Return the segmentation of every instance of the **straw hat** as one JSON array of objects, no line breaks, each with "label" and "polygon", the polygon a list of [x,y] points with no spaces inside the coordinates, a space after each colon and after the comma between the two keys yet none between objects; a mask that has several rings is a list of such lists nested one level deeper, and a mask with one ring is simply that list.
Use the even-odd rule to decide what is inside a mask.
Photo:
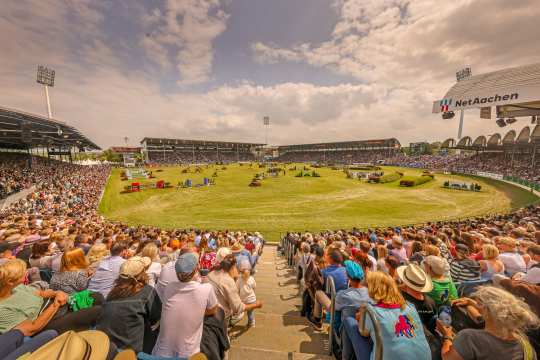
[{"label": "straw hat", "polygon": [[119,275],[127,278],[131,277],[135,277],[144,271],[149,267],[151,263],[151,259],[147,257],[142,257],[137,256],[130,258],[124,262],[121,266]]},{"label": "straw hat", "polygon": [[100,331],[91,330],[79,332],[69,331],[61,335],[50,341],[32,353],[28,358],[34,360],[48,360],[52,359],[61,360],[70,360],[74,359],[89,360],[106,360],[109,350],[109,340],[107,335]]},{"label": "straw hat", "polygon": [[231,250],[233,253],[242,251],[244,247],[243,246],[240,242],[236,242],[236,243],[232,245]]},{"label": "straw hat", "polygon": [[410,264],[405,266],[401,266],[396,269],[397,274],[402,281],[404,283],[410,288],[417,291],[422,292],[428,292],[432,290],[433,286],[431,278],[423,271],[421,267],[415,264]]}]

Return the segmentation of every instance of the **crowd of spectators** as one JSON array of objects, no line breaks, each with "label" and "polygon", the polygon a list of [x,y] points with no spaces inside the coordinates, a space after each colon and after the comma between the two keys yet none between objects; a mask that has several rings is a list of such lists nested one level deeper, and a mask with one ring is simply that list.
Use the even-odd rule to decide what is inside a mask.
[{"label": "crowd of spectators", "polygon": [[302,289],[302,314],[308,318],[316,330],[322,330],[324,321],[331,318],[332,294],[327,291],[329,278],[333,279],[335,310],[333,325],[335,337],[333,353],[340,359],[391,359],[404,358],[427,359],[535,359],[540,347],[540,206],[532,206],[504,216],[476,218],[461,222],[441,222],[403,228],[327,231],[318,234],[304,233],[287,233],[285,240],[294,247],[294,263]]},{"label": "crowd of spectators", "polygon": [[[132,358],[139,352],[147,358],[187,358],[202,352],[209,359],[223,359],[229,347],[228,328],[247,317],[249,326],[256,326],[253,311],[263,305],[255,297],[255,267],[263,245],[263,237],[258,233],[193,230],[162,230],[156,227],[134,226],[107,221],[97,213],[97,207],[111,168],[105,165],[85,166],[54,162],[47,168],[47,176],[35,180],[33,192],[0,212],[0,358],[13,359],[30,352],[32,357],[48,356],[58,358],[74,340],[90,343],[98,359],[113,359],[121,350]],[[70,358],[84,358],[84,349],[70,349],[83,354],[70,354]]]},{"label": "crowd of spectators", "polygon": [[279,156],[275,161],[284,162],[296,162],[315,163],[338,164],[373,163],[375,163],[380,160],[384,160],[395,156],[400,152],[397,150],[366,150],[360,151],[345,150],[341,151],[301,151],[287,152]]},{"label": "crowd of spectators", "polygon": [[240,152],[230,151],[208,151],[196,150],[194,154],[191,150],[175,150],[171,151],[152,151],[148,152],[148,159],[150,163],[175,165],[180,164],[203,164],[222,163],[245,162],[256,161],[255,156],[253,153],[245,151]]}]

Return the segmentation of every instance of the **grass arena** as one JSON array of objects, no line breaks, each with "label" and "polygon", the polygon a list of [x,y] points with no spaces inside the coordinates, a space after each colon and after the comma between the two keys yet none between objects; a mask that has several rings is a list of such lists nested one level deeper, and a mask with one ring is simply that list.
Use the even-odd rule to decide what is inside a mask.
[{"label": "grass arena", "polygon": [[[155,178],[121,180],[122,169],[114,169],[107,184],[99,209],[101,213],[108,218],[134,225],[152,225],[164,228],[177,228],[246,229],[261,232],[269,241],[277,241],[280,235],[288,231],[321,231],[327,229],[346,229],[404,225],[435,221],[449,220],[503,212],[536,202],[538,198],[530,192],[512,185],[494,180],[436,173],[432,181],[413,187],[400,187],[400,180],[376,184],[361,180],[348,178],[343,170],[326,167],[312,168],[303,164],[290,164],[281,167],[286,171],[277,176],[267,176],[260,181],[261,187],[248,186],[256,175],[267,172],[268,168],[260,168],[258,164],[233,164],[225,166],[217,165],[201,166],[196,173],[194,166],[149,168]],[[156,183],[159,179],[171,184],[168,188],[150,188],[136,192],[126,193],[124,188],[134,182],[144,184]],[[421,176],[423,170],[383,166],[380,170],[387,174],[399,171],[404,175],[403,179]],[[457,183],[478,183],[482,190],[475,192],[444,188],[446,181]],[[304,172],[316,171],[321,177],[297,176],[305,167],[310,169]],[[212,179],[215,185],[195,187],[204,182],[204,178]],[[178,183],[185,183],[186,179],[191,179],[193,187],[177,187]]]}]

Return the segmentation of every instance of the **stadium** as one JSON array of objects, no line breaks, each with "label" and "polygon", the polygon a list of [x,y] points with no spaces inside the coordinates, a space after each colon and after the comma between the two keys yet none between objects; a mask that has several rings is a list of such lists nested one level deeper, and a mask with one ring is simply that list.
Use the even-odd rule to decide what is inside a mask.
[{"label": "stadium", "polygon": [[[350,360],[379,359],[535,359],[540,350],[540,159],[540,98],[540,62],[494,69],[473,76],[470,67],[458,72],[454,83],[439,85],[437,96],[414,110],[431,117],[429,130],[418,126],[410,133],[400,113],[397,127],[372,124],[353,132],[341,118],[320,133],[295,110],[286,115],[259,116],[263,127],[239,130],[241,109],[255,108],[253,95],[265,97],[262,85],[221,107],[219,96],[234,97],[233,86],[215,91],[201,88],[183,98],[187,103],[173,102],[188,118],[198,104],[192,100],[206,91],[212,95],[199,101],[209,108],[219,108],[209,126],[197,113],[194,121],[174,118],[173,125],[147,126],[149,119],[170,116],[165,108],[140,109],[136,101],[152,103],[155,95],[144,89],[144,98],[132,99],[116,77],[113,82],[119,91],[103,98],[128,99],[133,109],[91,115],[110,118],[107,128],[63,116],[91,112],[92,102],[105,100],[88,94],[88,108],[79,108],[79,89],[69,89],[57,106],[62,116],[53,116],[56,72],[39,64],[36,82],[45,89],[46,116],[25,107],[0,106],[0,359],[147,360],[323,359]],[[309,43],[289,49],[271,48],[262,43],[251,46],[256,51],[268,51],[256,64],[276,71],[281,56],[293,59],[314,49]],[[197,11],[186,5],[176,16],[175,24],[196,23],[203,11],[215,21],[229,19],[224,10],[201,2]],[[182,72],[183,82],[162,82],[156,91],[169,101],[178,95],[170,87],[183,91],[199,82]],[[329,85],[320,96],[309,100],[306,88],[298,92],[299,103],[320,102],[322,116],[329,116]],[[170,46],[174,37],[162,30],[148,31],[138,45],[146,47],[155,38]],[[357,94],[340,94],[365,103],[342,116],[362,115],[369,107]],[[164,15],[157,10],[140,22],[154,27]],[[268,112],[285,99],[274,94],[265,99]],[[66,81],[75,78],[72,68],[64,67]],[[207,37],[214,21],[198,31]],[[178,48],[189,47],[190,36],[185,37]],[[142,127],[131,117],[139,109]],[[476,129],[472,124],[478,112],[482,121]],[[180,55],[182,66],[189,69],[189,61]],[[202,48],[194,47],[189,54],[195,57]],[[201,69],[196,75],[213,79]],[[393,91],[381,91],[390,100]],[[368,84],[355,85],[367,92]],[[102,18],[94,13],[85,20]],[[238,86],[251,87],[249,80]],[[13,104],[24,104],[20,97]]]}]

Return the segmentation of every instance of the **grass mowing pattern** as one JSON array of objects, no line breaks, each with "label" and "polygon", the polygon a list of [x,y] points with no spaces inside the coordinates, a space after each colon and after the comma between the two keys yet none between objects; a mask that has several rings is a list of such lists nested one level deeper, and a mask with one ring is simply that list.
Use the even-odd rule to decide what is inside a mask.
[{"label": "grass mowing pattern", "polygon": [[[399,186],[399,181],[375,185],[347,178],[343,171],[326,168],[315,169],[322,177],[295,177],[298,171],[287,171],[285,176],[263,179],[261,187],[248,187],[253,175],[265,171],[255,166],[240,166],[235,164],[222,171],[220,166],[213,166],[198,174],[181,174],[181,167],[160,167],[164,171],[159,173],[154,170],[155,181],[163,179],[174,185],[189,178],[195,183],[202,183],[204,177],[211,177],[214,171],[218,172],[215,186],[186,189],[157,189],[128,194],[119,194],[130,181],[120,181],[120,169],[114,169],[108,182],[99,209],[100,213],[112,220],[123,221],[133,225],[140,224],[154,225],[166,228],[199,228],[261,231],[270,241],[277,241],[287,230],[302,231],[320,231],[326,229],[344,229],[415,224],[428,221],[454,219],[507,211],[536,201],[537,197],[525,190],[492,180],[474,178],[483,187],[481,192],[459,192],[442,188],[444,181],[448,180],[470,182],[470,177],[436,174],[434,181],[410,188]],[[422,175],[422,170],[384,167],[385,173],[399,171],[408,176],[418,177]]]}]

